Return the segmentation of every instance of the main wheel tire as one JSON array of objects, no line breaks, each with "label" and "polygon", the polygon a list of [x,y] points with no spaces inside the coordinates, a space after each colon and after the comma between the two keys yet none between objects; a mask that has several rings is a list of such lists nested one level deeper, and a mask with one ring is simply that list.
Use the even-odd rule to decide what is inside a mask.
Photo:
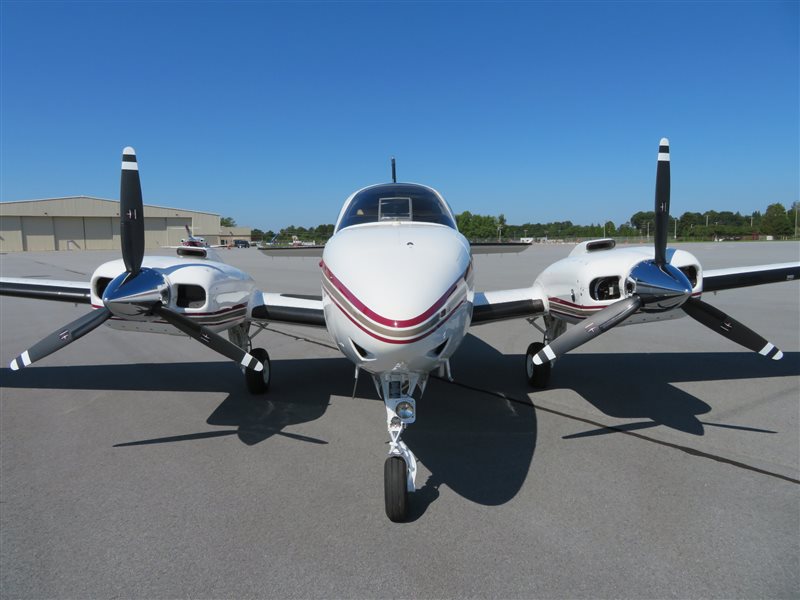
[{"label": "main wheel tire", "polygon": [[549,382],[551,372],[552,364],[548,362],[542,365],[535,365],[533,362],[533,357],[546,346],[540,342],[535,342],[530,344],[527,350],[525,359],[526,375],[528,381],[531,386],[538,389],[542,389],[546,388]]},{"label": "main wheel tire", "polygon": [[260,373],[252,369],[245,369],[245,380],[248,391],[252,394],[262,394],[266,393],[270,385],[271,373],[271,367],[268,352],[262,348],[256,348],[251,351],[251,355],[263,364],[263,369]]},{"label": "main wheel tire", "polygon": [[404,522],[407,516],[408,500],[407,475],[407,465],[403,458],[395,456],[390,456],[385,460],[384,472],[385,510],[389,519],[394,522]]}]

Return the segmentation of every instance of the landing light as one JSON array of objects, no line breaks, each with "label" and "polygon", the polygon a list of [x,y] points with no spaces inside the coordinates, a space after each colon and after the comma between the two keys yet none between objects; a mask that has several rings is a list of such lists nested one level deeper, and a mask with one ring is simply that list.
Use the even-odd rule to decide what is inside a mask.
[{"label": "landing light", "polygon": [[399,403],[396,408],[396,414],[403,420],[411,419],[414,415],[414,408],[412,404],[408,402],[404,401]]}]

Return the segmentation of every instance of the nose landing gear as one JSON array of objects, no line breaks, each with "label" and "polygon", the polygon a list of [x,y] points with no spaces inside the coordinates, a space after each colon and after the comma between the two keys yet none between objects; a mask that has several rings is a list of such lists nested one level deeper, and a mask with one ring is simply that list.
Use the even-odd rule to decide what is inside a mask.
[{"label": "nose landing gear", "polygon": [[415,421],[416,411],[416,400],[409,394],[416,386],[420,376],[410,376],[386,375],[381,377],[380,384],[387,415],[387,426],[390,438],[389,455],[384,464],[384,480],[385,506],[387,517],[394,522],[402,522],[406,520],[408,511],[408,493],[416,490],[417,459],[414,454],[400,438],[402,433],[407,426]]}]

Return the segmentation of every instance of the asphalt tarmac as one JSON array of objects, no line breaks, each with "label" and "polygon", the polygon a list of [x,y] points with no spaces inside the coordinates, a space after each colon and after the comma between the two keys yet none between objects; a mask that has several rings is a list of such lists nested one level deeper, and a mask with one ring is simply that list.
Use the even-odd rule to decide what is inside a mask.
[{"label": "asphalt tarmac", "polygon": [[[784,351],[783,361],[768,361],[729,342],[690,319],[617,328],[557,361],[548,391],[528,390],[523,375],[524,350],[541,335],[523,320],[476,326],[452,361],[454,382],[432,381],[418,408],[418,420],[403,437],[421,461],[410,523],[390,523],[383,510],[383,463],[387,448],[384,409],[370,381],[363,377],[353,399],[353,366],[334,350],[325,330],[276,325],[255,339],[272,355],[273,385],[264,400],[248,396],[238,367],[188,338],[100,329],[24,371],[12,372],[6,366],[18,353],[87,310],[85,306],[2,297],[0,305],[0,598],[347,598],[354,597],[503,598],[797,598],[800,592],[800,284],[791,282],[706,295],[704,299],[751,327]],[[318,258],[269,258],[253,249],[222,251],[227,261],[249,272],[265,290],[319,294]],[[570,245],[536,246],[520,254],[476,257],[476,290],[527,286],[547,264],[568,254]],[[1,275],[87,280],[96,266],[119,255],[115,252],[14,253],[0,256]],[[799,260],[797,243],[718,243],[684,245],[709,268]]]}]

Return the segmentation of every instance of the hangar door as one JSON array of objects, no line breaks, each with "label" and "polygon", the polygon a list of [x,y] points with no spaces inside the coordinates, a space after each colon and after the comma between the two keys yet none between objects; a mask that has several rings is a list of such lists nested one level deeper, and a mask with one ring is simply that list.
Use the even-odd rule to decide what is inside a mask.
[{"label": "hangar door", "polygon": [[55,249],[54,240],[53,221],[51,217],[33,217],[23,216],[21,219],[22,227],[23,249],[26,251],[51,251]]},{"label": "hangar door", "polygon": [[145,248],[156,248],[169,245],[167,240],[166,221],[165,217],[144,217],[145,231]]},{"label": "hangar door", "polygon": [[84,231],[84,221],[82,217],[54,217],[53,221],[55,237],[55,250],[81,250],[85,249]]},{"label": "hangar door", "polygon": [[120,245],[118,240],[115,244],[112,232],[112,217],[84,217],[84,225],[86,248],[88,250],[97,250],[118,249]]}]

